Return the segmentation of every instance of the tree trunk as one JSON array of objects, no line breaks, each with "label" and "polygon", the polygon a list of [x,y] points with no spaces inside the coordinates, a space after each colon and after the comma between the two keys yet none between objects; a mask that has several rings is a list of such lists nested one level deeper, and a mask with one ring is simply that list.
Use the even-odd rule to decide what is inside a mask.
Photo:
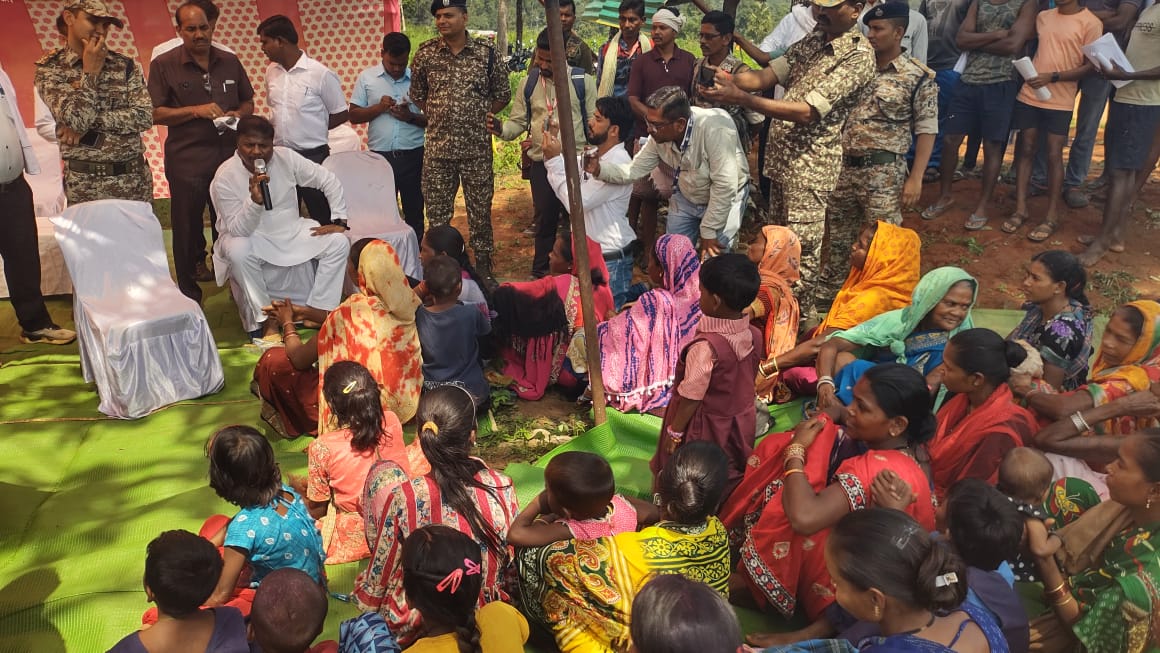
[{"label": "tree trunk", "polygon": [[498,0],[497,5],[497,27],[496,46],[500,56],[506,56],[508,53],[508,39],[507,34],[508,12],[507,0]]}]

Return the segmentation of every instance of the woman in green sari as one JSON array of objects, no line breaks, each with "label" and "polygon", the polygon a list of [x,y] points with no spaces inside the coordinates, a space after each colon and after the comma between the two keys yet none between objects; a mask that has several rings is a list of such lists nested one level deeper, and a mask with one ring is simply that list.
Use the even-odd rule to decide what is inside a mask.
[{"label": "woman in green sari", "polygon": [[924,275],[915,287],[910,306],[882,314],[847,330],[835,332],[821,347],[816,364],[818,376],[817,388],[818,407],[822,409],[849,404],[852,398],[852,388],[867,369],[881,362],[903,363],[922,373],[931,387],[937,389],[941,383],[943,349],[950,338],[960,331],[972,328],[971,310],[977,294],[977,282],[971,275],[957,267],[948,266],[935,269]]},{"label": "woman in green sari", "polygon": [[728,461],[723,451],[714,443],[696,442],[679,448],[658,476],[661,522],[641,530],[593,540],[566,540],[542,547],[518,549],[516,557],[524,613],[551,631],[561,653],[612,653],[624,650],[629,640],[629,624],[633,598],[653,574],[679,574],[708,585],[725,596],[731,571],[727,532],[715,516],[727,479]]},{"label": "woman in green sari", "polygon": [[[1144,433],[1130,436],[1121,444],[1116,460],[1108,466],[1107,484],[1112,501],[1101,504],[1061,531],[1049,535],[1041,521],[1028,520],[1028,545],[1035,556],[1045,590],[1044,599],[1053,612],[1032,622],[1032,651],[1074,651],[1079,643],[1087,653],[1140,653],[1160,647],[1160,511],[1160,430],[1152,429]],[[1103,551],[1095,556],[1085,555],[1089,551]],[[1055,555],[1062,543],[1064,555]]]}]

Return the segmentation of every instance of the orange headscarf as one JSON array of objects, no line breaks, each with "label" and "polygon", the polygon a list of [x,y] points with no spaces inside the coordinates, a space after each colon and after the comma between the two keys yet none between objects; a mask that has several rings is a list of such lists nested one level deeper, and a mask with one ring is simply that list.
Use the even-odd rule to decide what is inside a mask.
[{"label": "orange headscarf", "polygon": [[[360,292],[351,295],[334,311],[329,314],[318,334],[319,376],[323,376],[331,363],[344,360],[356,361],[368,369],[381,388],[384,409],[392,411],[404,424],[415,415],[423,380],[421,350],[414,317],[421,302],[410,287],[400,265],[397,253],[387,242],[376,240],[365,247],[361,253],[358,265],[358,283]],[[329,407],[321,393],[320,383],[319,420],[319,434],[335,429]]]},{"label": "orange headscarf", "polygon": [[[762,234],[766,240],[765,249],[758,267],[761,279],[758,301],[770,311],[765,317],[764,336],[764,350],[766,360],[790,350],[796,345],[799,317],[799,304],[792,292],[791,285],[800,279],[799,263],[801,254],[800,238],[790,229],[782,226],[770,225],[762,228]],[[777,378],[767,378],[759,374],[757,378],[757,396],[769,395]]]},{"label": "orange headscarf", "polygon": [[880,221],[862,269],[852,269],[842,287],[837,294],[830,310],[816,332],[820,333],[831,328],[846,330],[888,311],[905,307],[910,303],[912,293],[920,277],[920,237],[912,230]]},{"label": "orange headscarf", "polygon": [[[1109,366],[1103,357],[1102,350],[1097,352],[1090,376],[1091,385],[1117,380],[1126,382],[1137,392],[1147,390],[1151,384],[1151,379],[1144,367],[1160,365],[1160,304],[1154,301],[1140,300],[1126,304],[1141,312],[1144,318],[1140,336],[1121,363],[1116,366]],[[1097,399],[1096,405],[1102,405]]]}]

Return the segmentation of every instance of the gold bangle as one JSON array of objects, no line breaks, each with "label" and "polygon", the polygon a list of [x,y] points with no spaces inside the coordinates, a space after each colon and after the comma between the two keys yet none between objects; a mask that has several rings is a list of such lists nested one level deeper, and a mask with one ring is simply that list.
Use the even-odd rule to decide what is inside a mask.
[{"label": "gold bangle", "polygon": [[1053,602],[1053,606],[1058,607],[1062,607],[1070,602],[1075,600],[1072,594],[1068,593],[1064,599]]},{"label": "gold bangle", "polygon": [[805,460],[807,454],[807,450],[805,446],[797,443],[794,443],[787,446],[783,453],[783,458],[799,458]]},{"label": "gold bangle", "polygon": [[1067,583],[1064,579],[1057,587],[1050,590],[1047,590],[1043,593],[1046,595],[1052,594],[1064,588]]},{"label": "gold bangle", "polygon": [[792,468],[784,470],[783,475],[783,479],[787,478],[794,473],[798,473],[805,474],[804,469],[798,468]]}]

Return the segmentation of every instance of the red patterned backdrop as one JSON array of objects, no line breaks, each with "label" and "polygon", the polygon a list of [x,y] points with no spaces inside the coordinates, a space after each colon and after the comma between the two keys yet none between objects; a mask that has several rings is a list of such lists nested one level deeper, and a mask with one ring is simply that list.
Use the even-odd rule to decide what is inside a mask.
[{"label": "red patterned backdrop", "polygon": [[[214,0],[222,11],[214,40],[234,50],[244,65],[256,90],[256,112],[266,114],[264,94],[267,59],[261,52],[255,30],[263,18],[278,14],[288,15],[298,27],[301,46],[308,54],[338,72],[348,97],[359,72],[378,62],[383,33],[400,28],[401,16],[398,0]],[[0,63],[18,88],[21,113],[30,127],[34,119],[33,94],[34,63],[44,53],[60,47],[64,42],[55,30],[55,20],[65,2],[61,0],[0,0],[0,21],[5,35],[0,40]],[[183,0],[106,0],[111,10],[124,19],[125,29],[112,31],[109,40],[111,48],[137,59],[148,72],[148,58],[154,46],[175,36],[173,13]],[[144,135],[148,158],[154,175],[155,196],[169,196],[164,176],[162,148],[165,132],[164,127],[156,127]]]}]

